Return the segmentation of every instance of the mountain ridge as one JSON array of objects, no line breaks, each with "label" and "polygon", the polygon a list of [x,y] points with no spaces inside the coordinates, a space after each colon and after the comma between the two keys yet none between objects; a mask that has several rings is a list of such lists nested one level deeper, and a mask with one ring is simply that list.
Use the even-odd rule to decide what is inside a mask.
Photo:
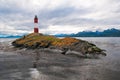
[{"label": "mountain ridge", "polygon": [[119,29],[111,28],[112,29],[107,29],[101,32],[99,31],[91,32],[93,31],[85,31],[79,32],[75,34],[74,33],[70,34],[58,34],[54,36],[61,37],[120,37],[120,30]]},{"label": "mountain ridge", "polygon": [[[119,29],[111,28],[112,29],[107,29],[101,32],[99,31],[94,31],[96,32],[90,31],[85,31],[79,32],[75,34],[76,33],[66,34],[56,34],[53,36],[60,37],[120,37],[120,30]],[[19,38],[25,35],[26,34],[14,35],[10,34],[6,34],[0,33],[0,38]]]}]

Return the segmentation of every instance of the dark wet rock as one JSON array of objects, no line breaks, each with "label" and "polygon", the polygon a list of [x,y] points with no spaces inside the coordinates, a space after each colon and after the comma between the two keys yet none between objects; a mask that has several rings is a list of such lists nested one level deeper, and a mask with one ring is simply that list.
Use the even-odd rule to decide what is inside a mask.
[{"label": "dark wet rock", "polygon": [[62,53],[60,53],[65,55],[66,53],[69,49],[70,48],[67,48],[63,47],[62,49]]}]

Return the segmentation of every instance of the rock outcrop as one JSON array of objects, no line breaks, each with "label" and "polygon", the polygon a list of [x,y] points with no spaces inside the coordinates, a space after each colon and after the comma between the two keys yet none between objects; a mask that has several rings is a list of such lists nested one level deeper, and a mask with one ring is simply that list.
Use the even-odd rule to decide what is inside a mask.
[{"label": "rock outcrop", "polygon": [[29,34],[25,36],[24,36],[21,38],[17,39],[14,41],[12,43],[13,46],[22,48],[35,49],[45,48],[54,49],[58,49],[62,51],[62,54],[66,54],[66,53],[68,50],[75,51],[82,53],[84,55],[91,54],[96,55],[94,54],[99,54],[106,55],[106,53],[104,53],[104,51],[96,46],[95,44],[90,43],[87,41],[82,40],[74,38],[67,37],[60,39],[56,37],[48,35],[44,35],[39,33],[33,33]]}]

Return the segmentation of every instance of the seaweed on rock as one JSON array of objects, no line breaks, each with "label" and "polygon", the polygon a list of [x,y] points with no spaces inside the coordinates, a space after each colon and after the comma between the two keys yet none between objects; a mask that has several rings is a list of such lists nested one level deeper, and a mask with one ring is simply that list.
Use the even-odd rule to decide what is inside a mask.
[{"label": "seaweed on rock", "polygon": [[62,39],[60,39],[56,37],[48,35],[44,35],[40,33],[32,33],[30,34],[29,34],[18,39],[17,39],[14,41],[12,43],[13,46],[18,47],[33,49],[46,48],[54,49],[58,49],[62,51],[62,54],[66,54],[68,50],[75,51],[82,53],[83,55],[92,54],[92,55],[99,54],[105,55],[107,54],[103,52],[105,51],[99,48],[94,44],[90,43],[87,41],[86,41],[79,39],[74,38],[66,37]]}]

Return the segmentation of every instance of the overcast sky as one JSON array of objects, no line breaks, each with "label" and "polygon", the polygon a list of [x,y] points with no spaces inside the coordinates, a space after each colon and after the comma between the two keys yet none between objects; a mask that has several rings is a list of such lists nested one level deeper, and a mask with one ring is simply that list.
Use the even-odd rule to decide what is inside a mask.
[{"label": "overcast sky", "polygon": [[111,28],[115,28],[120,29],[120,0],[0,0],[0,33],[15,34],[21,34],[33,32],[34,25],[33,20],[35,15],[37,15],[39,19],[39,31],[42,33],[48,34],[71,33],[76,33],[80,31],[94,31],[98,30],[101,31],[105,29]]}]

